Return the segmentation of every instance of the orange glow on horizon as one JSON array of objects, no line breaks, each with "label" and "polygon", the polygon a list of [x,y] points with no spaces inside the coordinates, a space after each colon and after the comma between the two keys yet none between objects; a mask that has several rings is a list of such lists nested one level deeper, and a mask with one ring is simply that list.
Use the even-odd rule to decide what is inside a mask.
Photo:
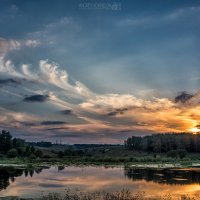
[{"label": "orange glow on horizon", "polygon": [[200,129],[199,129],[195,127],[193,128],[191,128],[190,131],[194,134],[200,133]]}]

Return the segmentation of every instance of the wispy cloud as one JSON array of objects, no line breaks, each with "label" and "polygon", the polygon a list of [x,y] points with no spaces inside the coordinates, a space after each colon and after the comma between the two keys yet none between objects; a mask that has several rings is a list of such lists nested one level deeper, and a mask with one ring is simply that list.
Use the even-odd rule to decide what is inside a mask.
[{"label": "wispy cloud", "polygon": [[165,13],[158,15],[153,16],[153,15],[141,17],[132,17],[121,19],[118,21],[117,21],[115,25],[121,27],[128,26],[137,27],[141,27],[148,26],[146,27],[152,26],[159,25],[162,23],[176,22],[178,20],[182,20],[187,19],[192,17],[196,17],[196,15],[199,15],[200,11],[200,7],[196,7],[190,6],[191,7],[179,8],[174,10],[170,12]]},{"label": "wispy cloud", "polygon": [[10,51],[14,50],[18,50],[23,47],[38,47],[36,46],[40,45],[40,41],[36,40],[30,40],[32,39],[24,40],[16,40],[12,39],[8,40],[3,38],[0,38],[0,57],[4,56],[4,55]]},{"label": "wispy cloud", "polygon": [[14,84],[18,84],[21,82],[15,79],[9,78],[7,79],[0,79],[0,85],[9,84],[10,83]]},{"label": "wispy cloud", "polygon": [[[22,99],[24,103],[37,102],[53,106],[57,109],[57,113],[52,112],[52,116],[46,115],[45,114],[48,110],[43,107],[42,115],[39,108],[33,106],[34,112],[38,113],[38,117],[45,115],[46,120],[38,120],[35,114],[27,113],[23,113],[24,106],[21,107],[21,112],[8,111],[2,109],[0,113],[6,113],[1,119],[1,123],[8,127],[10,123],[14,127],[22,128],[30,126],[31,130],[40,131],[45,130],[47,126],[51,126],[47,128],[59,132],[76,132],[80,134],[85,132],[98,134],[102,132],[130,132],[131,129],[134,132],[158,132],[175,131],[173,132],[188,131],[200,123],[199,110],[200,112],[199,93],[194,94],[182,93],[173,99],[163,98],[142,99],[130,94],[98,94],[92,91],[80,82],[70,83],[68,73],[64,70],[60,70],[58,64],[48,62],[47,60],[40,60],[37,72],[33,72],[29,66],[23,64],[19,70],[12,63],[12,70],[3,65],[1,68],[1,73],[6,73],[11,77],[2,82],[9,82],[17,77],[22,83],[18,86],[20,91],[23,87],[23,81],[26,80],[26,85],[29,89],[29,94]],[[38,90],[34,88],[38,85],[42,93],[38,94]],[[7,108],[19,108],[19,102],[16,102],[16,106]],[[51,120],[56,116],[62,120]],[[67,117],[67,123],[63,118]],[[8,90],[13,88],[10,85]],[[186,104],[190,106],[185,106]]]}]

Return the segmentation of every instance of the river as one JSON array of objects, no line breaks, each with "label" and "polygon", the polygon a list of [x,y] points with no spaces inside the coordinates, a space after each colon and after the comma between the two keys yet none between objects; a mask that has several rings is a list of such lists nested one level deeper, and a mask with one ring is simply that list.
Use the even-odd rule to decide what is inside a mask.
[{"label": "river", "polygon": [[30,170],[6,168],[0,169],[0,197],[9,196],[32,197],[40,197],[49,193],[50,192],[54,192],[65,193],[66,189],[77,189],[84,192],[105,191],[112,192],[119,191],[123,189],[129,189],[132,193],[143,192],[149,197],[162,196],[170,193],[173,197],[177,197],[183,194],[196,195],[200,195],[200,168],[186,169],[140,169],[117,167],[96,167],[92,166],[82,167],[77,167],[73,166],[67,167],[63,167],[51,166],[53,167],[37,170]]}]

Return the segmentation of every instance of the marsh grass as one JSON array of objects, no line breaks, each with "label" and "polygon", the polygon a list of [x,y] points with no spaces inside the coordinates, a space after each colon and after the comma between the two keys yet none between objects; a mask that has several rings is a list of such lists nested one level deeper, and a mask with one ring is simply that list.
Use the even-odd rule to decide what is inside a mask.
[{"label": "marsh grass", "polygon": [[193,196],[189,195],[182,195],[178,197],[175,197],[170,194],[166,194],[162,196],[158,197],[146,197],[148,196],[144,193],[146,192],[139,192],[134,194],[132,193],[128,190],[123,189],[122,191],[112,193],[108,192],[83,192],[76,190],[66,190],[66,194],[62,195],[58,193],[49,193],[48,195],[44,196],[43,196],[41,200],[200,200],[200,196],[198,195]]}]

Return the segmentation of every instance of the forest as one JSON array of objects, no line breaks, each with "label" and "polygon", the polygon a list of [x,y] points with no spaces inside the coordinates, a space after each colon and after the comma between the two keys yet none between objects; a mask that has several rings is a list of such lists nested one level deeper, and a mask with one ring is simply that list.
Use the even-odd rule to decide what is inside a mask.
[{"label": "forest", "polygon": [[41,157],[42,155],[42,151],[38,149],[35,149],[34,146],[27,145],[25,141],[25,140],[18,138],[13,138],[9,131],[3,130],[0,133],[0,155],[5,155],[10,158],[19,157],[28,157],[32,158]]},{"label": "forest", "polygon": [[128,138],[124,142],[124,144],[126,148],[131,150],[149,152],[160,153],[164,153],[178,151],[178,150],[183,152],[184,151],[194,153],[199,153],[200,151],[200,136],[199,134],[187,133],[166,133],[162,134],[154,134],[150,136],[146,136],[142,137],[133,136]]},{"label": "forest", "polygon": [[38,158],[45,159],[56,159],[65,158],[66,161],[75,161],[75,159],[81,160],[81,162],[91,161],[94,162],[98,161],[101,162],[111,162],[112,160],[121,162],[125,162],[132,161],[139,157],[142,158],[147,159],[146,157],[155,155],[162,154],[162,158],[167,157],[180,158],[184,158],[187,154],[194,153],[200,153],[200,134],[184,133],[171,133],[155,134],[148,136],[141,137],[137,136],[133,136],[128,138],[124,141],[124,145],[82,145],[84,144],[76,145],[59,145],[50,143],[45,141],[36,143],[32,142],[26,142],[25,140],[18,138],[13,138],[9,131],[3,130],[0,133],[0,157],[15,158],[15,157],[22,158],[34,159]]}]

